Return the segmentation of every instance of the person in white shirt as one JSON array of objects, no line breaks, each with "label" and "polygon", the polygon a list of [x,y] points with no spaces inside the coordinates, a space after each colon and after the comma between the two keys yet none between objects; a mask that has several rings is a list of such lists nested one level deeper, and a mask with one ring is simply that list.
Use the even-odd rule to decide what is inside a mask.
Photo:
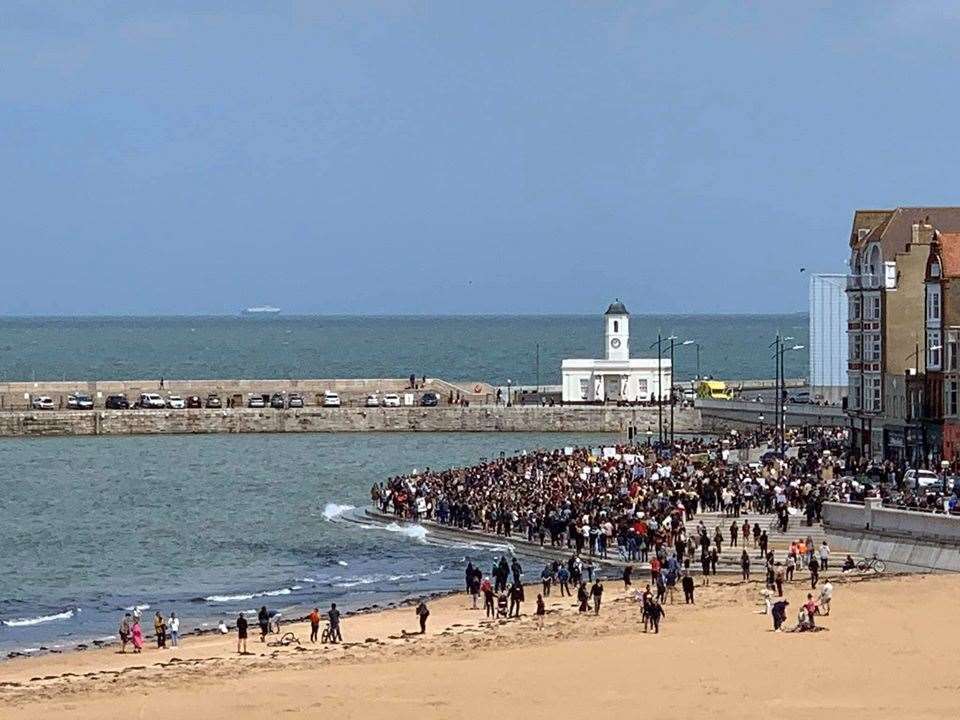
[{"label": "person in white shirt", "polygon": [[171,611],[168,621],[168,629],[172,647],[178,647],[179,629],[180,621],[175,612]]},{"label": "person in white shirt", "polygon": [[826,540],[824,540],[821,545],[819,550],[820,562],[820,569],[824,570],[828,569],[828,562],[830,554],[830,549],[828,545]]},{"label": "person in white shirt", "polygon": [[830,610],[832,597],[833,587],[831,583],[828,580],[821,588],[818,600],[818,606],[822,615],[830,615]]}]

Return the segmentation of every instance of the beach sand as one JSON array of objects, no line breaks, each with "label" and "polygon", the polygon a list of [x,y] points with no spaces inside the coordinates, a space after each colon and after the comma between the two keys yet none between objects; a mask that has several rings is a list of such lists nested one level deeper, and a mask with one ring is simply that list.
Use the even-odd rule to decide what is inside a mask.
[{"label": "beach sand", "polygon": [[[249,643],[252,656],[237,657],[235,635],[184,638],[180,649],[121,655],[111,648],[15,660],[0,664],[0,718],[203,718],[207,720],[276,717],[321,717],[379,719],[493,717],[558,718],[636,717],[650,713],[705,718],[886,718],[955,718],[960,684],[951,662],[960,650],[960,626],[954,613],[960,596],[960,576],[899,576],[836,580],[833,614],[819,620],[826,632],[794,634],[773,633],[769,616],[760,614],[759,585],[721,578],[708,587],[698,587],[696,606],[667,605],[660,635],[643,634],[638,603],[624,597],[621,582],[608,581],[600,616],[579,616],[570,598],[549,597],[545,629],[538,632],[531,616],[537,589],[528,589],[524,618],[484,624],[481,611],[470,610],[467,596],[455,595],[432,601],[428,635],[403,638],[417,627],[413,606],[345,619],[345,646],[304,646],[304,650],[264,647],[254,636]],[[792,624],[809,586],[798,580],[787,589]],[[286,627],[305,642],[310,628],[300,625]]]}]

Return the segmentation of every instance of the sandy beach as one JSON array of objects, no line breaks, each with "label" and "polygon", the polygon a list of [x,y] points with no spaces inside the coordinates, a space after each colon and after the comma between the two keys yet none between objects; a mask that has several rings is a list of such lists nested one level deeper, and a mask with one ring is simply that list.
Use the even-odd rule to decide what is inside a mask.
[{"label": "sandy beach", "polygon": [[[721,578],[698,590],[696,606],[669,605],[660,635],[643,634],[638,603],[624,595],[621,583],[609,581],[600,617],[579,615],[570,598],[549,597],[545,629],[537,631],[532,615],[536,590],[529,588],[522,618],[488,623],[462,593],[433,601],[427,636],[409,636],[417,627],[413,606],[346,619],[343,646],[269,647],[251,639],[251,655],[238,657],[234,635],[185,638],[180,648],[122,655],[112,648],[9,661],[0,666],[0,716],[15,718],[195,717],[240,719],[275,715],[311,717],[332,713],[339,718],[447,718],[479,712],[529,717],[592,716],[641,712],[652,706],[701,717],[732,718],[770,714],[780,718],[824,717],[840,711],[848,718],[955,718],[959,682],[944,663],[960,646],[960,627],[951,620],[960,588],[957,576],[899,576],[838,579],[832,615],[819,620],[828,632],[794,634],[773,633],[769,617],[760,613],[759,582],[741,583]],[[785,593],[794,611],[806,596],[807,584],[797,581]],[[306,624],[287,627],[304,642],[310,634]]]}]

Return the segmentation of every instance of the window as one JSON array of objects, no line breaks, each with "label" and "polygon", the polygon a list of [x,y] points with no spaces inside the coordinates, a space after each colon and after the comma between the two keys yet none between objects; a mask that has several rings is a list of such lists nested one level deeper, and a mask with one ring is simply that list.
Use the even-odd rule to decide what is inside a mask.
[{"label": "window", "polygon": [[926,297],[926,316],[928,324],[933,323],[939,323],[941,318],[941,297],[939,284],[931,284],[927,284]]},{"label": "window", "polygon": [[849,319],[852,321],[859,321],[861,318],[861,309],[862,301],[860,295],[855,295],[850,299],[849,310]]},{"label": "window", "polygon": [[956,416],[960,407],[960,381],[954,379],[946,381],[945,386],[945,397],[944,410],[946,415],[952,416]]},{"label": "window", "polygon": [[619,321],[615,320],[613,322],[613,332],[615,333],[619,332],[618,326],[618,322]]},{"label": "window", "polygon": [[935,278],[939,278],[941,274],[941,269],[939,261],[934,261],[930,267],[930,276]]},{"label": "window", "polygon": [[849,385],[848,400],[848,407],[851,409],[856,410],[860,409],[861,403],[861,390],[859,377],[851,380]]},{"label": "window", "polygon": [[881,300],[878,294],[865,297],[864,318],[862,319],[869,321],[879,321],[881,316]]},{"label": "window", "polygon": [[588,400],[589,378],[581,378],[579,382],[580,386],[580,396],[581,400]]},{"label": "window", "polygon": [[946,354],[945,360],[946,362],[946,371],[957,372],[960,368],[960,357],[958,357],[958,350],[960,350],[960,344],[958,344],[958,331],[952,330],[947,333]]},{"label": "window", "polygon": [[939,330],[927,331],[926,337],[927,341],[926,345],[927,357],[926,365],[927,369],[936,370],[940,369],[941,361],[941,355],[942,349]]},{"label": "window", "polygon": [[879,333],[867,333],[864,336],[863,360],[866,362],[881,362],[881,337]]},{"label": "window", "polygon": [[870,376],[865,378],[865,405],[864,409],[871,412],[878,412],[881,408],[881,378],[877,376]]},{"label": "window", "polygon": [[646,378],[638,379],[638,393],[641,395],[646,395],[648,391],[648,382]]},{"label": "window", "polygon": [[859,334],[851,334],[849,337],[849,357],[852,362],[860,362],[862,358],[862,336]]}]

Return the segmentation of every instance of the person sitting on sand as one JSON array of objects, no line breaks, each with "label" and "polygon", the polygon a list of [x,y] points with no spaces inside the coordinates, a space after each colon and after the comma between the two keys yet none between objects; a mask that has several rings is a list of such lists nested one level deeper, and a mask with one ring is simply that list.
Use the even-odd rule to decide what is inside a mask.
[{"label": "person sitting on sand", "polygon": [[138,654],[141,653],[143,646],[143,635],[139,620],[134,617],[130,635],[134,649],[134,653]]},{"label": "person sitting on sand", "polygon": [[237,649],[238,654],[247,654],[247,636],[248,624],[242,612],[239,613],[236,621],[238,642]]},{"label": "person sitting on sand", "polygon": [[844,572],[848,572],[853,570],[856,568],[856,564],[851,555],[848,554],[845,559],[841,569]]},{"label": "person sitting on sand", "polygon": [[119,625],[118,633],[121,643],[121,653],[125,653],[126,649],[126,645],[130,642],[131,628],[131,616],[129,612],[124,615]]},{"label": "person sitting on sand", "polygon": [[421,599],[416,608],[415,612],[418,618],[420,627],[420,634],[423,635],[426,631],[427,620],[430,614],[429,609],[425,601]]}]

